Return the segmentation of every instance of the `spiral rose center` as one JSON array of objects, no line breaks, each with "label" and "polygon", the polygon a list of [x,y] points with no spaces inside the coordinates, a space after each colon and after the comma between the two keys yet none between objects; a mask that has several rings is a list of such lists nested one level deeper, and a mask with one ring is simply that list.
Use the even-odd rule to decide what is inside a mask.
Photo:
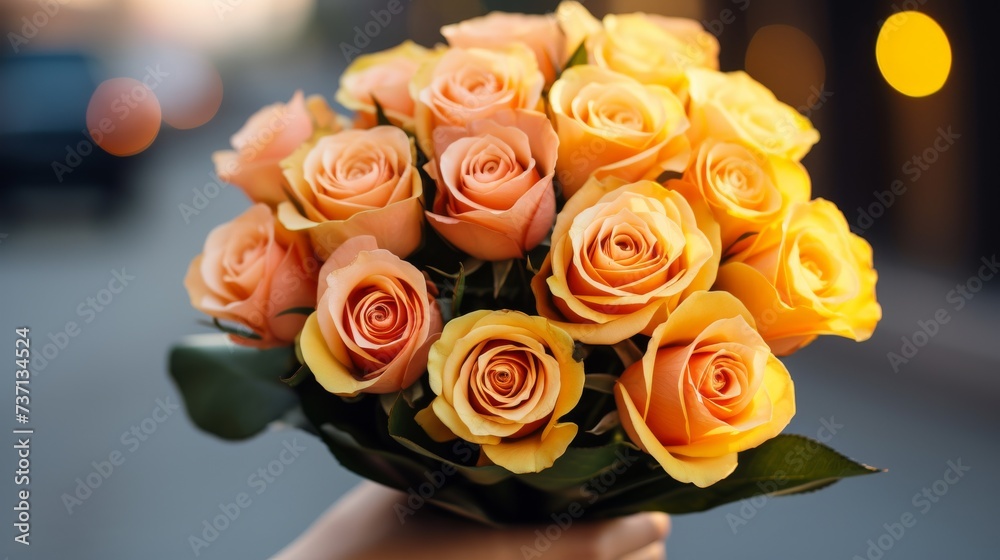
[{"label": "spiral rose center", "polygon": [[510,153],[495,145],[490,145],[487,149],[476,155],[467,172],[472,181],[464,181],[463,185],[474,190],[482,190],[475,188],[487,184],[492,183],[503,178],[521,171],[520,166]]},{"label": "spiral rose center", "polygon": [[474,405],[483,412],[493,409],[506,409],[515,408],[529,398],[539,372],[539,365],[526,349],[515,344],[492,341],[481,345],[473,372]]},{"label": "spiral rose center", "polygon": [[642,102],[623,88],[617,87],[608,87],[600,91],[591,92],[595,94],[582,103],[574,102],[578,110],[576,115],[579,120],[597,129],[624,132],[630,134],[646,132],[647,126],[647,118],[640,108],[644,106]]},{"label": "spiral rose center", "polygon": [[374,187],[388,179],[388,166],[384,154],[376,149],[374,152],[370,152],[354,157],[344,157],[336,161],[332,169],[327,169],[324,178],[325,193],[336,195],[343,192],[354,193],[362,193],[370,190]]},{"label": "spiral rose center", "polygon": [[642,130],[644,124],[644,120],[641,114],[631,107],[619,103],[615,103],[601,108],[601,117],[606,121],[620,128],[624,128],[634,130]]},{"label": "spiral rose center", "polygon": [[244,299],[250,296],[256,288],[259,276],[263,271],[270,239],[268,232],[262,226],[256,226],[246,231],[227,247],[221,262],[222,272],[222,279],[237,297]]},{"label": "spiral rose center", "polygon": [[241,247],[236,251],[232,260],[227,261],[227,264],[233,274],[238,274],[258,261],[266,250],[266,240],[255,236],[255,237],[245,239]]},{"label": "spiral rose center", "polygon": [[725,419],[741,410],[749,380],[749,372],[743,357],[738,353],[728,349],[710,348],[694,353],[689,364],[692,372],[701,376],[697,383],[697,389],[702,401],[716,418]]},{"label": "spiral rose center", "polygon": [[410,288],[393,279],[373,277],[369,285],[356,290],[349,296],[344,311],[344,328],[349,341],[349,353],[354,364],[367,375],[377,373],[383,365],[389,363],[406,344],[411,333],[420,328],[414,317],[418,316],[413,302],[415,295]]},{"label": "spiral rose center", "polygon": [[315,199],[316,208],[328,219],[346,219],[358,211],[369,208],[381,208],[400,195],[399,176],[406,169],[400,165],[400,155],[395,151],[396,146],[356,138],[349,140],[334,136],[321,138],[303,164],[306,181]]},{"label": "spiral rose center", "polygon": [[671,229],[670,225],[664,224],[665,231],[658,235],[641,217],[630,211],[623,211],[611,219],[605,220],[597,230],[586,252],[584,271],[592,278],[598,279],[605,285],[631,293],[647,293],[667,284],[683,270],[679,257],[684,248],[684,237],[676,227]]},{"label": "spiral rose center", "polygon": [[764,191],[761,187],[761,170],[745,161],[732,159],[722,161],[715,175],[715,182],[721,194],[734,203],[740,206],[751,208],[758,206],[764,202]]},{"label": "spiral rose center", "polygon": [[[502,79],[493,73],[480,68],[467,68],[455,74],[443,84],[440,92],[444,99],[468,109],[474,109],[489,105],[494,97],[504,89]],[[468,116],[459,112],[452,115],[456,124],[464,122]]]},{"label": "spiral rose center", "polygon": [[491,339],[477,344],[468,357],[463,368],[468,374],[468,402],[476,412],[502,425],[519,424],[524,425],[514,433],[505,437],[517,438],[530,433],[551,415],[555,402],[551,397],[558,391],[558,382],[553,384],[548,374],[555,365],[551,356],[534,340],[520,340],[515,333],[511,340]]},{"label": "spiral rose center", "polygon": [[840,261],[831,253],[829,248],[821,240],[809,235],[804,235],[799,238],[796,246],[800,268],[802,275],[809,290],[818,297],[830,299],[836,299],[844,296],[845,286],[840,285],[839,281],[842,267]]},{"label": "spiral rose center", "polygon": [[494,93],[499,89],[496,77],[490,74],[482,75],[477,75],[477,79],[473,80],[468,84],[466,84],[468,91],[474,95],[481,95]]}]

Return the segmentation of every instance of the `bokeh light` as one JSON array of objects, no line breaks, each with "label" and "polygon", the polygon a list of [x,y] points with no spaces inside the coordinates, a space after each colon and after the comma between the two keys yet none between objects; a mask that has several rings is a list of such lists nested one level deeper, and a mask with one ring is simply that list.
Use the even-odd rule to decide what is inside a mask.
[{"label": "bokeh light", "polygon": [[223,97],[223,83],[218,71],[209,59],[193,51],[180,49],[160,49],[155,58],[163,71],[169,74],[156,89],[156,94],[161,106],[164,122],[174,128],[184,130],[196,128],[205,124],[215,116],[221,105]]},{"label": "bokeh light", "polygon": [[823,93],[826,71],[824,58],[818,46],[806,33],[795,27],[781,24],[763,26],[755,33],[748,46],[745,56],[745,66],[748,73],[756,79],[773,90],[778,98],[806,113],[815,108],[826,97]]},{"label": "bokeh light", "polygon": [[317,0],[122,0],[128,7],[136,27],[148,36],[216,55],[235,55],[246,56],[279,48],[297,40],[315,10]]},{"label": "bokeh light", "polygon": [[115,78],[104,81],[97,87],[89,102],[86,118],[88,129],[95,143],[110,154],[123,157],[138,154],[150,146],[158,135],[161,124],[161,108],[155,93],[143,82],[130,78]]},{"label": "bokeh light", "polygon": [[876,45],[876,58],[881,73],[890,86],[903,94],[914,97],[923,97],[934,93],[943,87],[949,75],[952,59],[951,49],[946,33],[935,20],[923,13],[912,11],[902,11],[894,14],[885,21],[880,30]]}]

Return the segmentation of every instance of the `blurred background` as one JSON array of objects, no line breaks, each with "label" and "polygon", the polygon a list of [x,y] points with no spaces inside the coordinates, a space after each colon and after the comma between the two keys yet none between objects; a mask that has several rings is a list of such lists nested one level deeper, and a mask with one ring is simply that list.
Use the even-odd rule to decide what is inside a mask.
[{"label": "blurred background", "polygon": [[[189,304],[181,279],[208,232],[249,206],[241,191],[218,183],[210,158],[258,107],[289,99],[296,89],[332,96],[351,47],[368,54],[411,38],[427,46],[440,41],[439,26],[496,10],[540,12],[554,9],[556,1],[402,1],[404,10],[372,34],[363,31],[387,0],[5,0],[0,7],[0,307],[4,344],[13,348],[16,327],[30,326],[34,352],[31,391],[31,546],[14,544],[13,434],[0,455],[0,549],[9,558],[263,558],[279,550],[357,481],[313,437],[275,430],[243,443],[225,443],[197,431],[186,416],[165,368],[168,347],[185,334],[208,331]],[[873,243],[884,319],[869,343],[824,339],[787,361],[796,383],[799,412],[788,431],[821,438],[852,457],[889,470],[886,474],[844,481],[818,494],[735,503],[706,513],[676,517],[669,544],[670,558],[994,558],[1000,448],[993,423],[1000,390],[1000,285],[990,268],[1000,243],[995,164],[997,109],[992,81],[997,74],[989,21],[971,1],[915,0],[860,2],[769,0],[590,0],[584,4],[595,14],[641,11],[696,18],[720,39],[722,70],[745,69],[812,120],[823,138],[804,161],[813,178],[814,194],[838,203],[855,232]],[[249,485],[248,478],[275,460],[286,443],[306,450],[252,493],[252,504],[205,548],[193,551],[189,539]],[[876,41],[888,17],[901,10],[918,10],[931,20],[911,16],[921,56],[876,59]],[[0,394],[13,409],[14,374],[6,362]],[[87,114],[91,99],[109,97],[113,114]],[[909,513],[916,523],[901,532],[894,527]],[[138,80],[156,95],[131,95]],[[954,464],[969,468],[960,478],[945,474]],[[911,84],[907,72],[935,82]]]}]

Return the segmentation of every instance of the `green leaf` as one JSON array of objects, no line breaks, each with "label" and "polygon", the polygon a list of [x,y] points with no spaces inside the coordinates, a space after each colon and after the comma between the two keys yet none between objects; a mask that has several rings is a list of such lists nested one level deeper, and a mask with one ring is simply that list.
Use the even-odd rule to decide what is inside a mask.
[{"label": "green leaf", "polygon": [[225,439],[245,439],[261,431],[271,422],[282,417],[297,404],[296,395],[279,380],[298,366],[292,347],[262,350],[235,345],[223,334],[206,334],[188,337],[172,348],[169,357],[169,370],[180,391],[191,419],[201,429]]},{"label": "green leaf", "polygon": [[624,368],[627,368],[636,362],[641,361],[645,353],[630,339],[626,339],[613,345],[612,347],[616,355],[621,361]]},{"label": "green leaf", "polygon": [[675,171],[668,170],[663,172],[657,177],[656,181],[662,185],[670,180],[675,179],[680,179],[684,176],[682,173]]},{"label": "green leaf", "polygon": [[386,115],[382,106],[375,96],[371,95],[372,100],[375,108],[376,117],[376,121],[378,125],[383,126],[381,125],[393,126],[391,122]]},{"label": "green leaf", "polygon": [[417,409],[408,405],[404,399],[398,399],[389,414],[388,427],[389,434],[397,441],[408,449],[423,456],[436,460],[453,467],[470,480],[478,484],[491,485],[513,476],[511,472],[501,467],[493,465],[485,466],[476,466],[467,462],[478,458],[479,450],[477,446],[458,439],[448,442],[437,442],[430,438],[415,419]]},{"label": "green leaf", "polygon": [[519,480],[531,486],[547,492],[564,494],[560,497],[567,499],[574,499],[585,496],[588,491],[587,484],[604,473],[615,469],[622,470],[623,466],[629,464],[637,454],[635,446],[626,441],[617,441],[600,447],[571,447],[549,468],[537,473],[519,475]]},{"label": "green leaf", "polygon": [[729,259],[732,255],[733,250],[740,242],[753,236],[758,235],[759,232],[744,232],[723,252],[723,260]]},{"label": "green leaf", "polygon": [[492,262],[493,284],[493,295],[494,299],[498,298],[501,290],[507,279],[513,267],[514,259],[508,259],[503,261],[498,261]]},{"label": "green leaf", "polygon": [[789,495],[816,490],[834,483],[844,478],[882,472],[875,468],[858,463],[820,443],[805,437],[796,435],[779,435],[756,448],[739,454],[739,464],[735,472],[728,477],[707,488],[700,488],[692,484],[682,484],[665,475],[611,488],[595,508],[600,517],[619,516],[641,511],[662,511],[670,513],[684,513],[700,511],[759,495]]},{"label": "green leaf", "polygon": [[287,309],[277,314],[276,316],[280,316],[292,314],[296,314],[308,316],[314,312],[316,308],[310,307],[296,307]]},{"label": "green leaf", "polygon": [[213,318],[211,322],[203,321],[199,321],[199,323],[215,328],[221,332],[231,335],[252,340],[261,340],[261,336],[252,331],[228,326],[221,323],[218,318]]},{"label": "green leaf", "polygon": [[[446,463],[408,449],[388,433],[389,422],[376,396],[368,395],[350,403],[327,392],[312,378],[295,388],[302,401],[302,409],[325,443],[343,466],[361,476],[407,493],[411,491],[436,506],[488,525],[516,523],[526,520],[543,521],[542,514],[534,508],[533,490],[518,483],[512,475],[497,484],[487,485],[476,483],[458,474],[458,469],[451,464],[465,465],[467,461],[474,463],[476,457],[462,448],[458,449],[464,454]],[[412,432],[411,438],[418,438],[417,432]],[[488,470],[500,467],[482,467]],[[426,490],[432,490],[429,498]]]},{"label": "green leaf", "polygon": [[588,54],[585,45],[586,41],[582,41],[578,46],[563,69],[563,73],[567,69],[579,65],[584,65],[588,63]]},{"label": "green leaf", "polygon": [[618,378],[615,375],[594,373],[592,374],[586,374],[585,379],[584,388],[611,395],[614,390],[614,385]]},{"label": "green leaf", "polygon": [[458,317],[461,313],[461,305],[465,290],[466,282],[466,277],[464,265],[459,263],[460,268],[453,293],[452,304],[452,317]]},{"label": "green leaf", "polygon": [[291,375],[281,377],[281,381],[290,387],[295,387],[313,375],[310,369],[307,365],[303,364],[298,369],[291,373]]},{"label": "green leaf", "polygon": [[534,275],[539,272],[551,249],[549,240],[547,239],[531,250],[525,255],[526,265],[526,269]]},{"label": "green leaf", "polygon": [[298,213],[302,216],[306,216],[307,214],[304,208],[301,203],[294,194],[285,180],[281,182],[282,189],[287,199],[294,207]]},{"label": "green leaf", "polygon": [[603,416],[593,428],[587,430],[587,433],[595,435],[602,435],[612,430],[617,428],[621,425],[619,412],[616,410],[612,410]]}]

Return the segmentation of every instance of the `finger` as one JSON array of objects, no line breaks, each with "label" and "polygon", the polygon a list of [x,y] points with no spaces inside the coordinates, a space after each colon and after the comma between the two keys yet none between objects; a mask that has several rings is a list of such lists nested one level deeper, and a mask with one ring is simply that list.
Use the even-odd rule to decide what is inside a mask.
[{"label": "finger", "polygon": [[651,544],[644,548],[635,552],[622,556],[620,560],[666,560],[666,544],[663,540],[655,543]]},{"label": "finger", "polygon": [[[574,560],[581,557],[609,560],[618,559],[624,555],[632,553],[664,540],[669,531],[670,521],[666,514],[657,513],[643,513],[608,521],[571,524],[566,527],[554,524],[540,530],[525,529],[523,535],[513,532],[506,535],[509,539],[505,544],[516,545],[515,550],[521,550],[521,557],[536,557],[531,554],[524,554],[523,545],[527,545],[528,552],[545,553],[546,558],[554,560]],[[527,540],[518,544],[517,537]]]},{"label": "finger", "polygon": [[670,532],[670,519],[668,515],[658,512],[638,514],[604,523],[602,530],[603,534],[599,538],[599,552],[610,558],[617,558],[663,541]]},{"label": "finger", "polygon": [[385,537],[399,526],[392,505],[406,496],[396,491],[365,480],[346,493],[322,515],[298,538],[277,554],[272,560],[288,560],[306,558],[324,558],[333,559],[346,557],[358,550],[362,550]]}]

